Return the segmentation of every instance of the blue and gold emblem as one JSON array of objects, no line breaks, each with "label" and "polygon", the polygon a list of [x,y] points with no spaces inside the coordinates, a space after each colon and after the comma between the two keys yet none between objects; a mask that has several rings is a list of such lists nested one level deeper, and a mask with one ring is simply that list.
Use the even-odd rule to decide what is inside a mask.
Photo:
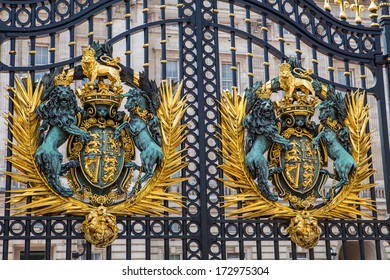
[{"label": "blue and gold emblem", "polygon": [[[304,248],[314,248],[320,239],[320,230],[317,219],[354,219],[366,215],[363,208],[375,210],[371,200],[359,196],[360,192],[376,186],[366,181],[374,172],[368,154],[372,139],[366,129],[368,117],[368,106],[365,102],[365,94],[359,91],[343,94],[334,90],[333,86],[324,84],[313,78],[311,69],[303,70],[295,59],[280,64],[279,76],[264,83],[258,82],[245,90],[245,96],[227,91],[223,92],[221,103],[221,138],[224,161],[221,167],[226,178],[223,180],[225,187],[236,189],[238,193],[224,196],[227,215],[249,218],[263,217],[287,219],[291,222],[286,229],[290,234],[292,241]],[[282,98],[275,97],[277,92],[282,92]],[[240,203],[240,207],[229,208],[236,203]]]},{"label": "blue and gold emblem", "polygon": [[[117,237],[116,215],[162,215],[179,211],[163,205],[166,200],[181,205],[182,196],[178,193],[168,193],[167,188],[171,185],[177,184],[186,179],[172,176],[186,166],[177,154],[181,152],[179,148],[185,138],[185,125],[175,121],[183,116],[185,109],[185,102],[181,96],[181,84],[175,89],[172,84],[164,82],[160,87],[142,74],[120,64],[120,58],[112,56],[112,45],[95,43],[85,49],[80,65],[68,70],[59,69],[53,73],[44,75],[41,83],[34,85],[29,76],[26,86],[17,78],[15,87],[10,89],[15,92],[15,115],[8,114],[9,124],[12,128],[14,141],[10,147],[14,154],[8,159],[18,171],[8,174],[16,181],[27,184],[25,188],[13,192],[11,198],[12,208],[15,212],[42,215],[59,215],[63,214],[84,215],[85,219],[81,227],[87,240],[99,247],[109,246]],[[72,82],[84,79],[89,80],[80,87],[73,91]],[[28,197],[33,199],[22,206],[18,203]],[[60,148],[66,145],[66,153],[60,152]],[[125,101],[124,110],[120,111],[123,100]]]}]

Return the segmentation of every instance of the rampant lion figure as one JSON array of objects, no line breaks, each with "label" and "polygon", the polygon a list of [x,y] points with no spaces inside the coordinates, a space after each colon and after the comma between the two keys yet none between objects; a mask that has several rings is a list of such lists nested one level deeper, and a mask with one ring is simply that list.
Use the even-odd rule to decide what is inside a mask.
[{"label": "rampant lion figure", "polygon": [[347,110],[345,100],[339,92],[335,92],[333,87],[329,87],[327,99],[321,103],[319,107],[320,111],[319,119],[324,129],[317,135],[313,141],[313,148],[317,150],[320,140],[322,139],[328,151],[328,156],[335,162],[333,163],[336,178],[339,182],[329,191],[326,197],[329,198],[332,192],[337,190],[349,183],[349,175],[356,169],[357,164],[351,154],[352,150],[351,143],[349,137],[349,129],[343,124],[347,116]]},{"label": "rampant lion figure", "polygon": [[74,193],[69,189],[63,186],[60,181],[60,175],[66,171],[71,165],[77,165],[77,162],[72,162],[62,165],[63,156],[57,149],[66,142],[70,134],[78,136],[83,144],[87,142],[91,139],[89,133],[80,129],[77,125],[76,114],[83,111],[77,104],[77,100],[73,90],[68,86],[58,85],[50,88],[50,92],[45,93],[41,102],[36,111],[42,122],[38,130],[39,131],[38,146],[35,156],[36,162],[43,170],[49,185],[63,196],[70,196]]},{"label": "rampant lion figure", "polygon": [[126,163],[125,167],[133,167],[145,173],[140,179],[135,189],[140,189],[142,183],[152,177],[155,169],[163,160],[163,152],[161,146],[162,141],[157,114],[157,110],[160,106],[160,102],[157,85],[153,80],[150,84],[150,90],[147,92],[137,88],[131,90],[127,93],[122,95],[127,97],[125,108],[129,113],[130,118],[117,127],[114,133],[114,139],[119,138],[121,130],[126,128],[133,138],[135,146],[140,150],[141,166],[139,166],[133,162]]},{"label": "rampant lion figure", "polygon": [[268,199],[275,202],[279,197],[271,192],[268,186],[268,180],[270,173],[281,172],[280,168],[275,168],[269,169],[268,162],[264,156],[264,154],[270,147],[273,142],[281,144],[284,150],[290,150],[292,145],[289,141],[279,134],[277,125],[278,121],[275,114],[272,100],[268,98],[262,98],[258,97],[256,91],[262,88],[263,84],[260,82],[256,82],[254,86],[245,90],[245,97],[248,101],[247,106],[247,113],[243,121],[243,125],[247,130],[247,135],[245,141],[245,163],[251,175],[257,182],[258,187],[261,193]]}]

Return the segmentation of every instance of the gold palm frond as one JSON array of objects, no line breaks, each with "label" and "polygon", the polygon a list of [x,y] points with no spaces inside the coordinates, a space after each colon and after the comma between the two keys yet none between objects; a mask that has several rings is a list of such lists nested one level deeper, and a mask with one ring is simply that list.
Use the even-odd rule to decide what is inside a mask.
[{"label": "gold palm frond", "polygon": [[366,209],[375,211],[374,201],[368,198],[360,197],[360,193],[369,189],[375,187],[376,183],[369,183],[368,180],[375,172],[372,166],[372,156],[368,154],[372,144],[372,137],[371,132],[367,133],[367,128],[369,117],[369,107],[365,100],[365,93],[358,90],[348,95],[346,102],[348,113],[344,124],[350,129],[350,138],[352,145],[352,155],[358,165],[356,169],[350,177],[350,183],[342,188],[341,192],[327,205],[326,209],[319,209],[312,214],[322,218],[339,218],[343,219],[354,218],[358,216],[372,217],[363,211]]},{"label": "gold palm frond", "polygon": [[[15,87],[11,88],[15,96],[12,100],[14,104],[14,114],[7,113],[6,119],[13,136],[13,142],[8,143],[13,155],[7,158],[17,171],[6,173],[16,182],[27,185],[23,188],[10,191],[11,195],[10,199],[11,209],[20,215],[24,214],[49,215],[55,214],[86,215],[92,211],[95,207],[71,197],[64,197],[58,194],[50,188],[45,177],[36,164],[34,156],[38,146],[38,129],[41,121],[36,114],[43,88],[40,84],[33,91],[33,83],[29,74],[27,81],[27,89],[19,79],[15,79]],[[164,84],[160,90],[162,97],[161,105],[158,111],[158,115],[161,122],[162,139],[163,139],[162,147],[164,155],[164,160],[153,176],[142,190],[134,197],[114,206],[108,207],[107,211],[113,214],[128,215],[164,215],[164,212],[179,212],[178,210],[164,206],[164,201],[173,202],[181,206],[182,196],[178,193],[167,193],[166,189],[187,179],[184,178],[171,177],[187,165],[183,161],[183,150],[179,149],[186,137],[186,126],[180,123],[186,109],[184,98],[180,99],[180,93],[183,87],[181,82],[175,93],[172,84]],[[25,203],[27,197],[33,198],[30,203]]]}]

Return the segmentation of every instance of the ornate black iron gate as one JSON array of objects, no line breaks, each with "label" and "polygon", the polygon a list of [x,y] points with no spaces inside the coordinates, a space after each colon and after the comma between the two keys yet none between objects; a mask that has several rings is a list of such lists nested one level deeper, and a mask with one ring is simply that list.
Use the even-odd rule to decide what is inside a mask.
[{"label": "ornate black iron gate", "polygon": [[[71,67],[80,62],[82,48],[97,40],[114,44],[114,54],[121,57],[126,66],[145,71],[146,76],[160,81],[170,78],[184,80],[184,92],[188,97],[188,108],[183,120],[188,126],[186,161],[188,165],[182,173],[189,180],[176,187],[186,198],[180,216],[170,215],[164,218],[148,217],[124,217],[118,219],[119,236],[117,241],[101,253],[103,258],[142,259],[160,258],[205,259],[283,259],[304,257],[310,259],[354,258],[363,259],[384,259],[389,246],[390,224],[387,214],[390,210],[390,157],[386,97],[389,93],[390,61],[390,34],[389,1],[381,1],[379,11],[371,9],[369,27],[354,25],[339,20],[321,9],[312,1],[285,0],[236,1],[164,0],[158,1],[108,0],[56,0],[12,1],[4,0],[0,5],[0,68],[2,89],[6,85],[14,86],[15,75],[24,76],[28,70],[35,78],[41,77],[41,73],[66,65]],[[364,219],[357,221],[320,221],[321,239],[317,248],[303,251],[290,241],[285,230],[288,222],[281,220],[226,218],[223,197],[228,191],[220,180],[224,176],[218,167],[221,163],[218,133],[219,116],[218,103],[221,90],[230,87],[239,91],[259,80],[268,81],[277,68],[276,64],[289,56],[297,57],[307,67],[313,68],[314,75],[321,81],[329,81],[341,90],[365,88],[375,116],[370,123],[379,132],[375,135],[374,166],[378,171],[379,178],[370,177],[371,183],[379,179],[380,184],[365,195],[372,198],[381,210],[370,214],[375,220]],[[12,216],[8,201],[9,191],[18,187],[4,174],[13,170],[11,164],[7,161],[3,168],[4,188],[0,197],[4,203],[4,216],[0,218],[1,259],[23,257],[29,260],[39,250],[45,259],[78,257],[84,246],[86,259],[94,258],[95,250],[89,243],[83,244],[79,227],[84,218],[60,217]],[[3,111],[13,112],[12,93],[2,90]],[[2,137],[13,141],[10,130]],[[4,99],[9,93],[11,100]],[[7,148],[6,157],[11,154]]]}]

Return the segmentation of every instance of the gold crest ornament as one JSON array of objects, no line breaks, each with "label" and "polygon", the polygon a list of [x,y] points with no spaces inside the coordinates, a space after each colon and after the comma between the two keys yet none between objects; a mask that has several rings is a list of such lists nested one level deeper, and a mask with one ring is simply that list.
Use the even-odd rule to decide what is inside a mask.
[{"label": "gold crest ornament", "polygon": [[[317,219],[357,219],[361,217],[370,217],[365,210],[375,210],[374,202],[368,198],[361,197],[359,193],[374,187],[367,179],[375,173],[368,152],[371,146],[372,136],[366,131],[368,120],[368,106],[365,102],[365,93],[360,91],[352,92],[342,95],[331,86],[322,84],[311,76],[311,71],[300,68],[297,60],[290,60],[281,64],[279,76],[265,83],[257,82],[250,88],[246,89],[244,97],[235,92],[226,91],[222,93],[220,110],[221,114],[221,135],[223,164],[219,167],[223,170],[225,179],[221,179],[226,187],[237,190],[237,194],[225,195],[226,215],[247,218],[257,218],[262,217],[286,219],[290,220],[290,224],[287,228],[293,242],[304,248],[314,248],[321,237]],[[272,92],[282,91],[284,95],[281,99],[274,101],[270,100]],[[319,111],[319,125],[312,120],[315,110]],[[332,172],[325,168],[332,162]],[[240,203],[241,207],[230,207]]]},{"label": "gold crest ornament", "polygon": [[[180,123],[186,109],[185,97],[181,98],[182,82],[175,88],[171,83],[165,82],[159,87],[143,75],[120,64],[118,58],[112,58],[112,45],[94,43],[85,50],[80,66],[63,71],[61,68],[52,74],[46,74],[36,86],[28,75],[26,86],[16,77],[14,87],[10,88],[14,93],[14,114],[8,113],[6,118],[13,134],[13,143],[8,143],[13,155],[7,158],[16,170],[7,174],[16,182],[25,184],[24,188],[10,191],[11,195],[10,202],[13,215],[23,214],[40,215],[65,215],[86,216],[81,228],[87,240],[98,247],[107,247],[118,238],[118,229],[116,223],[116,216],[126,216],[143,215],[162,216],[168,213],[179,213],[178,206],[182,206],[182,194],[167,191],[169,186],[179,184],[187,178],[171,177],[186,166],[182,156],[180,147],[186,137],[186,125]],[[75,80],[81,80],[86,76],[90,81],[74,92],[69,85]],[[67,144],[67,151],[65,156],[58,151],[59,146]],[[119,111],[122,100],[126,100],[125,111]],[[130,87],[129,93],[123,92],[122,83]],[[168,207],[165,202],[173,203]]]}]

